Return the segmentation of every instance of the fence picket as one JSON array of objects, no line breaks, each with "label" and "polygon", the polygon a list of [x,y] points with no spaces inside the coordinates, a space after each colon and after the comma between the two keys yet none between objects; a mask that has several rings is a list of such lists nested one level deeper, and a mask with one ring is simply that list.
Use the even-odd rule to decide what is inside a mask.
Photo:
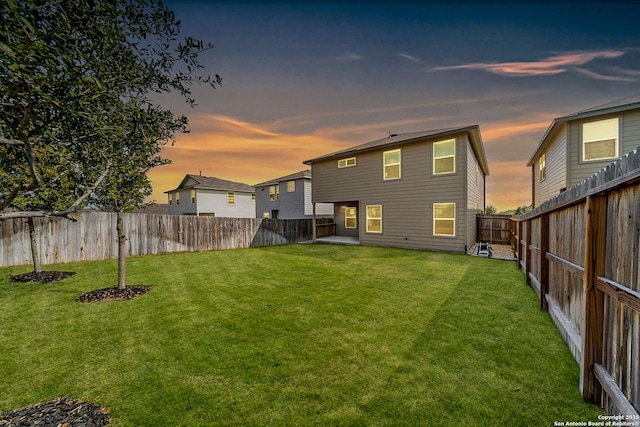
[{"label": "fence picket", "polygon": [[[528,213],[514,218],[512,228],[517,234],[518,265],[534,283],[540,283],[540,298],[547,298],[549,313],[581,366],[581,390],[585,399],[601,403],[608,413],[632,415],[640,408],[640,296],[639,292],[640,283],[640,150],[636,150],[594,175]],[[548,246],[545,257],[549,260],[547,296],[542,290],[545,278],[541,266],[544,245]],[[531,266],[527,248],[540,248],[531,254],[534,259]],[[548,226],[536,226],[544,218],[548,216]],[[579,331],[580,337],[573,337],[566,331]],[[599,398],[600,386],[604,386],[603,397]],[[595,375],[596,366],[600,374]]]}]

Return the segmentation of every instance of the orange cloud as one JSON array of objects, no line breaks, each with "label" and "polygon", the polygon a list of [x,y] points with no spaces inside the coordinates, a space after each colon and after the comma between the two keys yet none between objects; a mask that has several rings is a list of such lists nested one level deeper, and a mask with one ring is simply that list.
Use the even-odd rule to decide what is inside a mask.
[{"label": "orange cloud", "polygon": [[542,135],[547,128],[548,128],[554,117],[549,116],[543,120],[531,122],[513,123],[495,123],[482,126],[482,133],[483,139],[490,140],[495,140],[503,138],[512,137],[516,135],[521,135],[527,133],[538,132]]},{"label": "orange cloud", "polygon": [[526,161],[504,161],[490,163],[491,174],[487,177],[486,192],[486,201],[487,205],[493,205],[497,208],[499,212],[514,209],[520,206],[531,205],[531,169],[526,166]]},{"label": "orange cloud", "polygon": [[162,156],[171,160],[171,164],[156,168],[148,173],[153,187],[153,194],[147,199],[165,203],[166,199],[164,192],[176,188],[186,174],[200,174],[250,184],[254,184],[299,171],[308,168],[302,162],[310,158],[345,148],[353,144],[317,135],[287,134],[272,131],[269,127],[246,122],[230,117],[217,115],[197,114],[190,123],[191,133],[176,135],[176,144],[164,148]]}]

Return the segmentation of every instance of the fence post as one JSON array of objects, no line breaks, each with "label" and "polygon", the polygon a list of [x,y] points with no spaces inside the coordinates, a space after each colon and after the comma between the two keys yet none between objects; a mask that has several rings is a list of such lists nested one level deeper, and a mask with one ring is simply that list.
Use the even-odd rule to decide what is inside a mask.
[{"label": "fence post", "polygon": [[607,212],[606,205],[607,201],[606,196],[588,196],[586,203],[586,217],[584,245],[583,303],[582,312],[581,335],[582,350],[581,355],[581,368],[580,387],[584,400],[600,404],[602,389],[595,375],[594,369],[595,363],[602,363],[604,297],[602,292],[596,288],[596,277],[604,275],[606,242],[606,216]]},{"label": "fence post", "polygon": [[516,224],[516,230],[517,234],[516,239],[516,252],[517,264],[518,268],[522,270],[521,262],[522,260],[522,226],[522,222],[523,221],[519,220]]},{"label": "fence post", "polygon": [[532,220],[530,219],[526,221],[527,239],[525,243],[525,279],[527,284],[531,284],[531,281],[529,275],[531,271],[531,251],[530,246],[532,241],[531,236],[532,224]]},{"label": "fence post", "polygon": [[540,237],[540,275],[539,279],[540,285],[540,308],[545,311],[548,311],[548,304],[546,296],[549,290],[549,261],[546,256],[546,255],[549,250],[549,242],[550,238],[549,233],[549,213],[546,213],[541,216]]}]

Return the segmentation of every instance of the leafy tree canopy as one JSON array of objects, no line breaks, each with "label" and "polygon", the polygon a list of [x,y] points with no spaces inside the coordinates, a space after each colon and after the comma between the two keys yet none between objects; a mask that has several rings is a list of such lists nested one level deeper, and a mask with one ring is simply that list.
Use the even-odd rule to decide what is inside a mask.
[{"label": "leafy tree canopy", "polygon": [[[198,55],[213,46],[189,37],[179,40],[180,24],[173,13],[158,0],[95,1],[91,0],[3,0],[0,6],[0,218],[52,215],[67,216],[81,205],[86,199],[121,161],[123,153],[113,142],[126,140],[126,133],[140,130],[125,130],[134,122],[122,119],[135,106],[136,114],[164,114],[163,125],[174,131],[184,131],[187,120],[157,109],[150,97],[154,93],[177,91],[192,106],[195,102],[190,89],[193,83],[220,85],[220,76],[202,75]],[[156,149],[173,136],[171,132],[157,140]],[[21,212],[6,212],[7,207],[17,208]],[[160,161],[153,154],[151,163]],[[139,144],[128,147],[133,152]]]}]

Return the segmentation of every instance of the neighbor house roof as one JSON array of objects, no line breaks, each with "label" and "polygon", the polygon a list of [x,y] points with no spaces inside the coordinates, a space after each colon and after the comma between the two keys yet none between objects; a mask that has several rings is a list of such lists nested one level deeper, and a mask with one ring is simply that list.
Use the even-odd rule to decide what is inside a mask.
[{"label": "neighbor house roof", "polygon": [[609,114],[613,114],[636,109],[640,109],[640,94],[635,95],[597,106],[554,119],[543,136],[538,146],[529,160],[526,166],[532,166],[551,142],[556,134],[570,121],[577,120]]},{"label": "neighbor house roof", "polygon": [[299,172],[278,178],[268,181],[263,182],[255,185],[255,187],[260,187],[274,185],[284,181],[289,181],[299,179],[311,179],[311,171],[308,169]]},{"label": "neighbor house roof", "polygon": [[385,138],[373,141],[343,150],[332,153],[319,157],[304,161],[305,164],[311,164],[315,162],[348,156],[378,149],[416,142],[426,139],[451,136],[465,132],[469,134],[472,147],[482,170],[485,175],[489,175],[489,170],[483,143],[480,132],[479,125],[472,125],[470,126],[445,128],[432,130],[398,134],[392,134]]},{"label": "neighbor house roof", "polygon": [[[181,190],[194,188],[197,189],[204,189],[228,191],[247,192],[254,192],[254,187],[247,184],[230,181],[214,177],[208,177],[200,175],[191,174],[187,174],[180,184],[176,189],[167,191],[164,193],[168,193]],[[195,181],[190,183],[190,180]]]}]

